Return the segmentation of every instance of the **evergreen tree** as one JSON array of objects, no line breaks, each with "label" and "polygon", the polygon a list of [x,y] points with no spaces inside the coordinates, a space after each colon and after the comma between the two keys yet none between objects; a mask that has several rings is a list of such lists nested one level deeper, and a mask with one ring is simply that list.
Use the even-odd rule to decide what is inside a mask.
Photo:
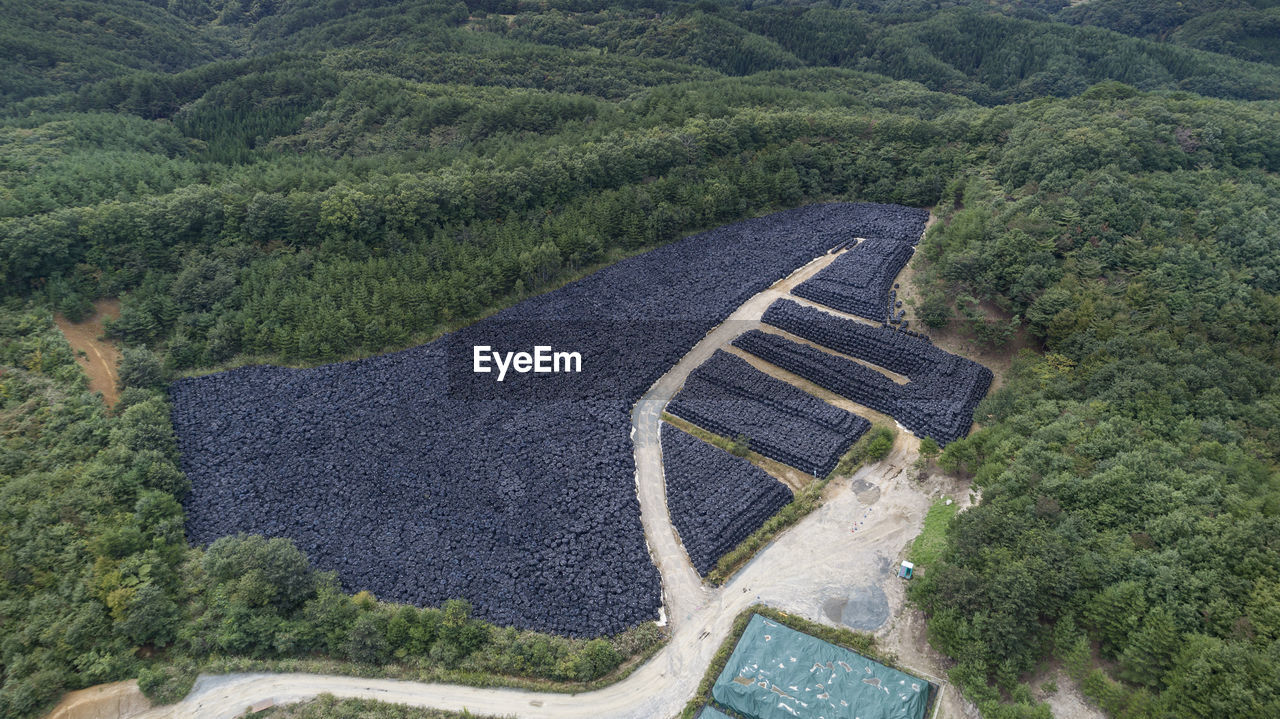
[{"label": "evergreen tree", "polygon": [[1126,680],[1153,687],[1158,685],[1166,671],[1172,667],[1173,661],[1181,647],[1182,641],[1172,616],[1164,607],[1156,607],[1147,613],[1142,622],[1141,628],[1130,638],[1119,658],[1122,674]]},{"label": "evergreen tree", "polygon": [[1115,656],[1130,643],[1141,627],[1146,610],[1146,603],[1141,583],[1131,580],[1110,585],[1098,593],[1089,603],[1086,609],[1086,617],[1097,632],[1104,652],[1111,656]]}]

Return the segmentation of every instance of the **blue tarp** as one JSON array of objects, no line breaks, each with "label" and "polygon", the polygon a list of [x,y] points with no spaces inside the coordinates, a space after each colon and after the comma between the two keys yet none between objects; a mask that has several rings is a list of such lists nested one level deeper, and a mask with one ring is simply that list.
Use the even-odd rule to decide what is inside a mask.
[{"label": "blue tarp", "polygon": [[719,704],[754,719],[922,719],[927,708],[930,688],[925,680],[885,666],[853,652],[784,626],[754,614],[712,691],[712,695]]}]

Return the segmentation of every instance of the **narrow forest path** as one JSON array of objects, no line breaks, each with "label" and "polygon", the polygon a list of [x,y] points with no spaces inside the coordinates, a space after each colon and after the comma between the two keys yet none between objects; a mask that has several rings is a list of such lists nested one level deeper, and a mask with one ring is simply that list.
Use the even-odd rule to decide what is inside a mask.
[{"label": "narrow forest path", "polygon": [[109,408],[115,405],[119,397],[117,369],[122,354],[114,343],[101,339],[104,333],[103,320],[119,318],[120,304],[118,300],[103,300],[96,301],[94,314],[79,322],[72,322],[61,315],[55,315],[55,323],[67,339],[71,347],[77,354],[77,359],[88,378],[90,390],[101,393],[105,404]]}]

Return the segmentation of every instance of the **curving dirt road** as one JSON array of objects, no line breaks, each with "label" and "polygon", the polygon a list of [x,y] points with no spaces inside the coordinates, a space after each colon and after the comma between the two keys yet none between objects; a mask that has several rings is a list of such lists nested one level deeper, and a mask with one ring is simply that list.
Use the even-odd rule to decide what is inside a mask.
[{"label": "curving dirt road", "polygon": [[[674,716],[693,695],[703,673],[740,612],[757,601],[827,623],[838,623],[823,613],[870,587],[886,587],[894,610],[902,606],[901,590],[892,577],[893,566],[919,531],[932,498],[902,471],[915,459],[918,442],[904,432],[886,460],[859,470],[850,482],[834,483],[824,504],[764,549],[726,585],[716,590],[703,585],[683,550],[668,517],[660,452],[661,410],[696,366],[743,331],[757,325],[766,306],[835,258],[826,254],[751,299],[705,337],[639,400],[632,413],[632,438],[635,446],[637,491],[649,550],[662,578],[664,609],[672,631],[670,643],[624,681],[599,690],[575,695],[310,674],[238,674],[200,677],[191,693],[181,703],[144,710],[112,711],[112,702],[103,702],[99,719],[161,718],[232,719],[252,705],[301,701],[323,693],[486,714],[555,719],[651,719]],[[944,689],[943,716],[958,716],[964,712]],[[55,711],[52,717],[72,717]]]}]

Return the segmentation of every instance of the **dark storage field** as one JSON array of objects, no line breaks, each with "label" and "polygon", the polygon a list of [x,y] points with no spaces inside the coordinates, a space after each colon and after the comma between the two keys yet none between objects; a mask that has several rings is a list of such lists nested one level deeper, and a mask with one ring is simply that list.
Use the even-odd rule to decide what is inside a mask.
[{"label": "dark storage field", "polygon": [[931,342],[913,333],[906,333],[879,326],[873,326],[837,317],[829,313],[788,300],[780,300],[773,303],[763,315],[763,322],[833,350],[877,365],[896,373],[908,376],[925,372],[935,361],[937,355],[948,354],[933,346]]},{"label": "dark storage field", "polygon": [[928,210],[901,206],[892,206],[878,205],[879,208],[888,208],[877,211],[874,216],[869,215],[852,228],[854,231],[850,240],[854,238],[879,238],[914,245],[919,242],[924,232],[929,216]]},{"label": "dark storage field", "polygon": [[[478,616],[503,624],[580,636],[613,633],[658,615],[660,580],[646,552],[636,496],[628,413],[636,400],[698,340],[746,299],[848,238],[883,233],[920,218],[920,211],[890,206],[834,204],[801,208],[711,230],[610,266],[574,284],[534,298],[434,342],[392,354],[303,370],[258,366],[174,382],[170,392],[183,467],[194,487],[185,501],[190,541],[201,544],[238,531],[293,538],[319,568],[336,570],[347,590],[371,590],[380,598],[429,606],[457,596],[471,600]],[[502,351],[531,350],[537,343],[582,353],[582,374],[509,375],[503,383],[471,372],[471,346],[486,343]]]},{"label": "dark storage field", "polygon": [[668,510],[692,563],[703,577],[714,569],[719,558],[753,533],[770,517],[794,498],[790,489],[747,460],[729,453],[664,423],[660,431]]},{"label": "dark storage field", "polygon": [[745,434],[751,449],[764,456],[817,476],[824,476],[833,469],[841,456],[871,426],[867,420],[823,401],[787,383],[764,374],[739,357],[723,351],[719,351],[691,373],[683,388],[668,404],[667,412],[729,439]]},{"label": "dark storage field", "polygon": [[918,436],[929,436],[942,445],[968,435],[974,409],[989,389],[993,374],[985,366],[939,349],[923,336],[884,327],[872,327],[787,300],[778,300],[766,310],[762,321],[822,346],[907,376],[910,383],[900,386],[878,372],[847,359],[755,329],[735,339],[735,346],[860,404],[892,416]]},{"label": "dark storage field", "polygon": [[733,345],[764,360],[864,406],[892,416],[896,406],[899,385],[878,371],[836,355],[828,353],[810,346],[794,342],[784,337],[756,330],[752,330],[734,339]]},{"label": "dark storage field", "polygon": [[881,322],[888,321],[890,297],[895,278],[910,259],[914,251],[912,243],[873,237],[864,241],[841,255],[821,271],[792,290],[792,294],[850,314]]}]

